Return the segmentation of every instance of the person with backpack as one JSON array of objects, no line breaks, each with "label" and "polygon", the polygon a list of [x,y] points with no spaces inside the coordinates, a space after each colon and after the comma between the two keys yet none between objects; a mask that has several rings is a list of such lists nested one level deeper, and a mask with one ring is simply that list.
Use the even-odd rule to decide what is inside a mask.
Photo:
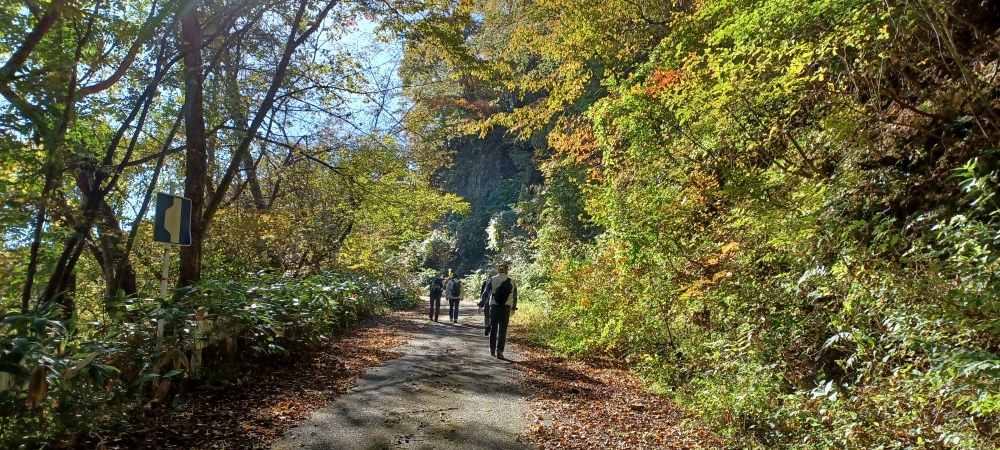
[{"label": "person with backpack", "polygon": [[460,279],[453,272],[448,282],[445,290],[445,294],[449,302],[449,317],[451,321],[457,323],[459,307],[459,304],[462,297],[462,287]]},{"label": "person with backpack", "polygon": [[437,323],[440,310],[442,291],[443,293],[444,282],[437,272],[430,281],[429,288],[430,306],[429,319]]},{"label": "person with backpack", "polygon": [[489,296],[491,293],[487,288],[490,284],[491,278],[497,275],[498,271],[493,267],[489,272],[488,276],[485,278],[481,286],[480,293],[480,301],[478,302],[479,312],[484,314],[484,319],[485,331],[484,335],[489,336],[490,332],[490,319]]},{"label": "person with backpack", "polygon": [[490,325],[489,329],[491,354],[499,359],[504,359],[503,353],[509,320],[516,310],[517,296],[517,290],[513,280],[507,276],[508,268],[507,264],[500,264],[497,269],[498,274],[490,279],[487,288],[490,292],[489,302],[490,312]]}]

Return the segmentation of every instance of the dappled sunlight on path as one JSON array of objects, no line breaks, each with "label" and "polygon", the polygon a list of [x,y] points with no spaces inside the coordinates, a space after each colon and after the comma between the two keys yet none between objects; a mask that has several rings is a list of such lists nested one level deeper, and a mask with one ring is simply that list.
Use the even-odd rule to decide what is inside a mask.
[{"label": "dappled sunlight on path", "polygon": [[275,445],[274,449],[369,449],[392,448],[435,449],[528,449],[534,447],[525,442],[529,421],[529,412],[522,381],[523,373],[511,368],[520,357],[516,347],[508,346],[505,352],[507,361],[490,357],[487,338],[483,333],[482,319],[473,302],[463,301],[459,323],[448,322],[446,307],[439,322],[429,322],[423,309],[414,310],[405,317],[417,325],[405,333],[410,343],[397,349],[403,356],[371,369],[344,395],[316,413]]}]

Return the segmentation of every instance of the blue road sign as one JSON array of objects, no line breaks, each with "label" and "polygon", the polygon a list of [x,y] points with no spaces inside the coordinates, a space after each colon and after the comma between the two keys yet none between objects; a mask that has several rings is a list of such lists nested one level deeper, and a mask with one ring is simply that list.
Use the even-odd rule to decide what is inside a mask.
[{"label": "blue road sign", "polygon": [[154,241],[184,246],[191,245],[191,217],[192,203],[190,199],[158,192],[155,212],[153,236]]}]

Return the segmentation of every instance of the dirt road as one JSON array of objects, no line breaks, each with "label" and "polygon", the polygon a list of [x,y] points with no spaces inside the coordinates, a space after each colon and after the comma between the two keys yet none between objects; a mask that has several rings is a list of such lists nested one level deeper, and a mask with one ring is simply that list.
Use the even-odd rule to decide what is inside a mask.
[{"label": "dirt road", "polygon": [[520,378],[523,374],[510,368],[520,357],[517,348],[508,344],[505,354],[506,361],[490,357],[488,340],[474,302],[466,300],[461,303],[459,324],[448,321],[446,302],[438,323],[428,321],[425,311],[408,315],[407,319],[416,322],[416,331],[409,332],[409,343],[396,349],[406,354],[367,371],[351,390],[301,424],[273,446],[275,450],[308,449],[528,449],[535,448],[526,442],[528,405]]}]

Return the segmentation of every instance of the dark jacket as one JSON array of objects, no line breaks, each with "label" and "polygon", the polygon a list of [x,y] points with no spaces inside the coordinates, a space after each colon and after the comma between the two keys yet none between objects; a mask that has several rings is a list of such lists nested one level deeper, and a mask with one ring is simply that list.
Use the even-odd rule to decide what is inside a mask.
[{"label": "dark jacket", "polygon": [[490,282],[490,278],[488,277],[482,282],[481,289],[480,300],[477,305],[482,308],[488,304],[490,291],[486,290]]},{"label": "dark jacket", "polygon": [[440,297],[443,291],[444,285],[444,280],[437,277],[431,279],[429,286],[431,296]]}]

